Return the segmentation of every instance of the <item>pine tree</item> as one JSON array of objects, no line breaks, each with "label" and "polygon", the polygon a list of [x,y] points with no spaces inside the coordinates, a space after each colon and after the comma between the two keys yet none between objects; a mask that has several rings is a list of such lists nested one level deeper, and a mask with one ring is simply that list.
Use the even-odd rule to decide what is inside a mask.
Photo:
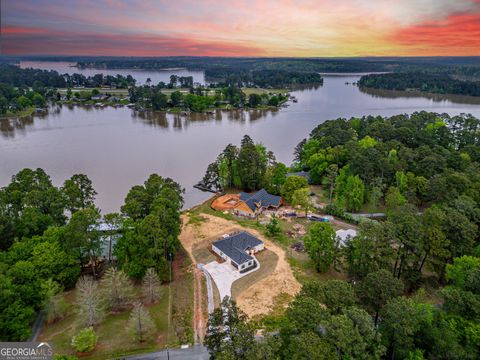
[{"label": "pine tree", "polygon": [[129,329],[136,341],[141,342],[145,341],[153,335],[155,331],[155,326],[153,320],[152,320],[148,311],[140,302],[136,302],[132,310],[129,321]]},{"label": "pine tree", "polygon": [[133,286],[126,274],[122,271],[112,267],[106,271],[104,277],[101,281],[104,296],[108,307],[113,311],[124,309],[130,304],[133,298],[134,294]]},{"label": "pine tree", "polygon": [[97,325],[103,320],[105,313],[104,304],[100,293],[98,290],[98,284],[92,277],[82,276],[77,283],[77,313],[82,324],[87,327]]},{"label": "pine tree", "polygon": [[143,279],[142,287],[142,291],[147,303],[153,304],[159,300],[161,293],[160,289],[161,285],[160,281],[156,272],[153,268],[149,268],[146,273]]}]

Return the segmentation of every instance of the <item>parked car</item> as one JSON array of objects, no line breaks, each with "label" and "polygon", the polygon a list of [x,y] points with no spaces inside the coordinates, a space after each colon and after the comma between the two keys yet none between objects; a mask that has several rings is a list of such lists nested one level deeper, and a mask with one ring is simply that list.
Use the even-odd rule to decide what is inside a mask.
[{"label": "parked car", "polygon": [[316,215],[307,215],[307,217],[310,221],[325,222],[329,222],[329,219],[325,217],[323,217]]}]

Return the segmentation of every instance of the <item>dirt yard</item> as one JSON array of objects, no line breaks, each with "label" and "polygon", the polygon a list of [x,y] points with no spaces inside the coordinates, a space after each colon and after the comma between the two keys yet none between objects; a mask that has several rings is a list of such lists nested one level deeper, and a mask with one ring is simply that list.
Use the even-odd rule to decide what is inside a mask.
[{"label": "dirt yard", "polygon": [[268,314],[272,308],[273,302],[276,297],[281,294],[295,295],[300,289],[300,284],[295,278],[291,269],[286,259],[285,252],[281,247],[266,239],[257,231],[250,229],[244,228],[233,222],[214,216],[206,214],[201,214],[202,220],[190,224],[188,215],[182,215],[183,223],[182,232],[180,236],[180,240],[183,246],[190,255],[193,261],[196,262],[193,251],[195,247],[203,243],[205,247],[212,241],[216,240],[224,234],[235,231],[244,230],[249,232],[261,239],[265,243],[265,247],[276,254],[278,257],[274,271],[268,276],[249,286],[238,294],[235,300],[241,309],[251,317],[262,314]]}]

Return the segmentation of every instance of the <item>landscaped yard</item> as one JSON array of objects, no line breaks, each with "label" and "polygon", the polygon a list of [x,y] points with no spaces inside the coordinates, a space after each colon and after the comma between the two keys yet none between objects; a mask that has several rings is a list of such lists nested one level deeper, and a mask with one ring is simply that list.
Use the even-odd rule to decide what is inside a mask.
[{"label": "landscaped yard", "polygon": [[[182,249],[173,264],[174,274],[174,280],[171,284],[172,312],[172,319],[168,328],[168,301],[169,293],[168,284],[162,286],[161,297],[158,303],[147,308],[156,326],[156,336],[149,341],[139,343],[133,340],[132,336],[129,332],[127,324],[130,314],[129,310],[119,313],[107,315],[104,321],[95,328],[98,339],[97,347],[92,353],[81,357],[88,359],[100,359],[120,357],[127,354],[148,352],[165,348],[168,342],[172,347],[192,340],[192,333],[193,282],[189,258]],[[71,338],[82,328],[78,323],[78,318],[74,311],[75,307],[75,290],[64,292],[64,299],[69,305],[66,315],[63,319],[50,325],[45,325],[39,337],[38,341],[48,341],[53,347],[56,354],[76,354],[71,345]],[[136,284],[135,289],[137,296],[140,292],[140,287]]]}]

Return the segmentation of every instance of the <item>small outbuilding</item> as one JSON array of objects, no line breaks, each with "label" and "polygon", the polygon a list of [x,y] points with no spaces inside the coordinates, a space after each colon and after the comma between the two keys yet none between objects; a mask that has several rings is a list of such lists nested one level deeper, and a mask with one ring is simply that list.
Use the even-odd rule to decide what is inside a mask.
[{"label": "small outbuilding", "polygon": [[222,239],[215,241],[212,245],[212,251],[225,261],[229,263],[239,271],[241,272],[245,272],[257,266],[256,261],[253,255],[264,249],[264,244],[262,241],[246,231],[242,231],[234,234],[225,235]]},{"label": "small outbuilding", "polygon": [[349,241],[355,237],[357,236],[357,231],[353,229],[348,229],[346,230],[343,229],[336,231],[336,238],[339,244],[339,246],[345,246],[347,243]]}]

